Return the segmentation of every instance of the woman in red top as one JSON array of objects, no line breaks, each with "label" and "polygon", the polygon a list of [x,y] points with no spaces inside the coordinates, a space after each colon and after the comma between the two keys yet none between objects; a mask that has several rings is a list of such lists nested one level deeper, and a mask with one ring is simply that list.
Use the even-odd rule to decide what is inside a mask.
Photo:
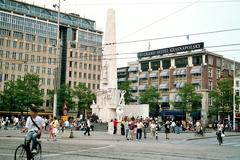
[{"label": "woman in red top", "polygon": [[117,119],[114,119],[113,123],[114,129],[113,135],[114,134],[116,134],[117,130]]}]

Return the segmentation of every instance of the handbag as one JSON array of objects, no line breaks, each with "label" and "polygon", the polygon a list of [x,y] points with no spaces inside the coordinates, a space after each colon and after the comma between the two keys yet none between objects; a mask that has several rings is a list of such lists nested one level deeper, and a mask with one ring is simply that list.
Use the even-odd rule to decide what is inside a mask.
[{"label": "handbag", "polygon": [[222,132],[221,137],[225,137],[225,133],[224,135]]},{"label": "handbag", "polygon": [[[40,129],[40,128],[35,122],[32,118],[33,117],[30,117],[32,122],[38,129],[39,131]],[[37,138],[40,139],[41,137],[41,133],[37,135]]]}]

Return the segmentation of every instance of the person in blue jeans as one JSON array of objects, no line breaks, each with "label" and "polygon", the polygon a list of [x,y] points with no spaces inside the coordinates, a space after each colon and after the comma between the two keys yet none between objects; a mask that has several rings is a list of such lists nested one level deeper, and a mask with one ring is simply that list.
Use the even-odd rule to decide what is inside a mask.
[{"label": "person in blue jeans", "polygon": [[30,143],[32,139],[32,153],[37,153],[36,146],[37,148],[37,138],[40,138],[42,132],[44,128],[45,123],[42,117],[38,116],[37,113],[37,109],[34,105],[31,109],[31,116],[27,118],[27,121],[25,127],[22,131],[23,132],[28,131],[26,136],[26,140],[27,144],[31,144]]}]

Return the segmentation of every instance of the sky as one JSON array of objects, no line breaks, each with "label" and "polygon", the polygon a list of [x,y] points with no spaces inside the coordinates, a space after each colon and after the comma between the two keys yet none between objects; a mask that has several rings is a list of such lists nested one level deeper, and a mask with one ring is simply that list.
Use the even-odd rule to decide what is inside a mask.
[{"label": "sky", "polygon": [[[61,0],[61,11],[68,13],[76,13],[83,17],[95,20],[97,29],[101,30],[105,32],[106,17],[107,9],[111,8],[115,9],[116,15],[116,32],[117,42],[123,42],[127,41],[147,39],[189,34],[222,30],[235,29],[240,29],[240,0],[67,0],[65,1]],[[117,61],[118,67],[126,66],[128,61],[135,61],[137,58],[137,52],[149,50],[149,45],[151,50],[199,42],[204,42],[206,46],[212,46],[230,44],[240,44],[240,30],[234,30],[236,31],[190,36],[188,40],[186,36],[178,38],[164,39],[153,41],[146,41],[139,43],[130,43],[117,45],[117,49],[118,57]],[[210,48],[208,50],[223,55],[228,58],[240,61],[240,45],[234,46]],[[52,5],[58,2],[58,0],[19,0],[26,2],[42,6],[53,9]],[[123,54],[125,53],[132,53],[130,54]]]}]

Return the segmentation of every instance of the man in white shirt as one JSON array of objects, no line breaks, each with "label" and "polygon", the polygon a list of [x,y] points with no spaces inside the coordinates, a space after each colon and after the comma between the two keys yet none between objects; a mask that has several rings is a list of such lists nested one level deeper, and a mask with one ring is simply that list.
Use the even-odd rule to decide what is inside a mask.
[{"label": "man in white shirt", "polygon": [[26,139],[27,143],[30,143],[32,139],[32,153],[37,153],[36,147],[37,142],[37,138],[40,138],[42,132],[45,124],[44,119],[37,115],[37,109],[34,105],[31,109],[31,116],[27,118],[27,120],[25,128],[24,127],[23,132],[28,131],[27,136],[26,134]]}]

